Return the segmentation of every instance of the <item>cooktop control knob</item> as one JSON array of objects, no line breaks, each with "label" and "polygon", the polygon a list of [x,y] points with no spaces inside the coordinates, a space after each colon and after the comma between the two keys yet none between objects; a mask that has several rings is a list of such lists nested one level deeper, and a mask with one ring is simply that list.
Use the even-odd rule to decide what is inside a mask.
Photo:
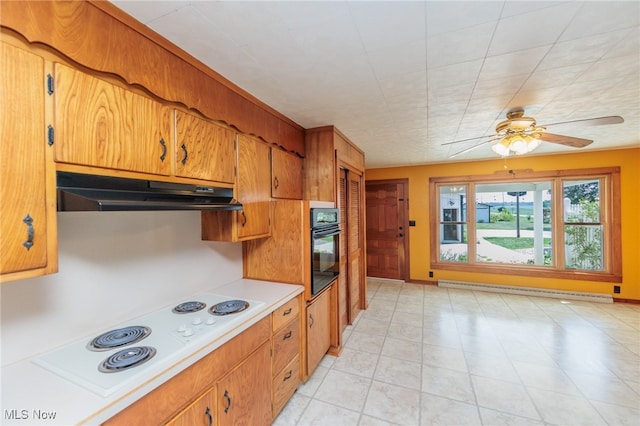
[{"label": "cooktop control knob", "polygon": [[189,328],[188,328],[184,331],[183,335],[186,337],[192,336],[193,334],[193,330]]},{"label": "cooktop control knob", "polygon": [[206,322],[207,325],[211,325],[215,324],[216,321],[215,320],[213,317],[209,317]]},{"label": "cooktop control knob", "polygon": [[197,317],[193,319],[192,322],[193,325],[197,325],[202,323],[202,319],[199,317]]},{"label": "cooktop control knob", "polygon": [[178,328],[178,332],[184,332],[186,330],[186,326],[185,324],[181,324]]}]

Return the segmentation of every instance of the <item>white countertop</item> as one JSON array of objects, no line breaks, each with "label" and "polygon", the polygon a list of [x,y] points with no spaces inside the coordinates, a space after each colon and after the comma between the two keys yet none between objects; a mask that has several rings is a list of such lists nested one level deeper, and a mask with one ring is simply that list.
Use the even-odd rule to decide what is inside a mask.
[{"label": "white countertop", "polygon": [[244,279],[234,282],[206,290],[237,299],[249,299],[264,302],[263,306],[230,332],[203,344],[179,362],[168,365],[161,374],[152,373],[136,386],[122,389],[107,397],[102,397],[55,374],[37,365],[30,359],[3,367],[1,372],[2,386],[2,406],[0,425],[32,425],[36,424],[51,425],[100,424],[233,338],[247,329],[294,297],[303,292],[303,286]]}]

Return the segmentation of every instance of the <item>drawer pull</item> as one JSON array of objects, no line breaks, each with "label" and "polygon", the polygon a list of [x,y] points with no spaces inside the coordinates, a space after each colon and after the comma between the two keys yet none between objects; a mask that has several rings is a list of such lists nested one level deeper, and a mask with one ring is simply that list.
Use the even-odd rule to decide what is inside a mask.
[{"label": "drawer pull", "polygon": [[30,249],[33,245],[34,235],[35,231],[33,225],[33,219],[28,213],[23,219],[23,224],[24,222],[27,227],[27,240],[23,242],[23,246],[29,251]]},{"label": "drawer pull", "polygon": [[287,310],[283,312],[283,316],[287,316],[287,315],[291,314],[292,310],[292,308],[288,308]]},{"label": "drawer pull", "polygon": [[181,146],[182,151],[183,149],[184,154],[183,158],[181,161],[181,162],[185,166],[188,158],[188,153],[186,145],[183,143]]},{"label": "drawer pull", "polygon": [[206,419],[207,417],[207,422],[208,426],[212,426],[213,424],[213,420],[210,409],[211,408],[207,407],[205,413]]},{"label": "drawer pull", "polygon": [[225,390],[224,396],[226,403],[226,405],[224,409],[224,412],[227,413],[231,405],[231,398],[230,398],[227,390]]},{"label": "drawer pull", "polygon": [[291,330],[283,336],[283,340],[287,340],[287,339],[291,338],[292,334],[292,331]]},{"label": "drawer pull", "polygon": [[292,370],[289,370],[289,371],[285,376],[283,379],[283,382],[289,380],[292,376]]}]

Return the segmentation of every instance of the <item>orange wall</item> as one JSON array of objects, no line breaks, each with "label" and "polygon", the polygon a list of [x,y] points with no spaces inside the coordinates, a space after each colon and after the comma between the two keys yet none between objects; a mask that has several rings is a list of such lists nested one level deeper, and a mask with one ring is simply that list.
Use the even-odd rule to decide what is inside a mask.
[{"label": "orange wall", "polygon": [[416,226],[410,228],[409,240],[410,246],[410,266],[409,279],[430,281],[428,274],[430,267],[428,185],[430,177],[490,174],[507,168],[511,170],[530,169],[535,171],[619,166],[621,170],[621,206],[623,269],[623,280],[620,294],[613,294],[613,283],[574,280],[527,277],[521,276],[434,270],[434,279],[441,279],[534,287],[611,294],[616,298],[640,300],[640,148],[558,155],[534,156],[492,160],[377,169],[366,169],[366,180],[394,179],[407,178],[409,182],[409,219],[416,221]]}]

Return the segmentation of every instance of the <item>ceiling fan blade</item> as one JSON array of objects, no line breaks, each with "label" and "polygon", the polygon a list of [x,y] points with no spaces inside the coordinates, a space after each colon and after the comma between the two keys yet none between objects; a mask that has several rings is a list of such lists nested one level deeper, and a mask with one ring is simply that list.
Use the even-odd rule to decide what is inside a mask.
[{"label": "ceiling fan blade", "polygon": [[587,146],[593,142],[593,140],[586,139],[554,134],[544,132],[540,134],[539,139],[548,142],[569,146],[577,148],[582,148]]},{"label": "ceiling fan blade", "polygon": [[459,143],[464,142],[486,138],[492,138],[498,135],[494,134],[493,135],[489,135],[476,137],[472,138],[458,140],[441,144],[441,146],[450,145]]},{"label": "ceiling fan blade", "polygon": [[605,116],[603,117],[594,118],[588,119],[581,119],[555,123],[544,125],[543,127],[549,128],[550,127],[558,126],[570,124],[579,124],[587,126],[605,125],[614,124],[619,124],[624,122],[624,119],[620,116]]},{"label": "ceiling fan blade", "polygon": [[500,139],[501,138],[492,138],[492,139],[479,143],[463,150],[455,153],[449,156],[448,158],[453,158],[460,155],[467,153],[487,144]]}]

